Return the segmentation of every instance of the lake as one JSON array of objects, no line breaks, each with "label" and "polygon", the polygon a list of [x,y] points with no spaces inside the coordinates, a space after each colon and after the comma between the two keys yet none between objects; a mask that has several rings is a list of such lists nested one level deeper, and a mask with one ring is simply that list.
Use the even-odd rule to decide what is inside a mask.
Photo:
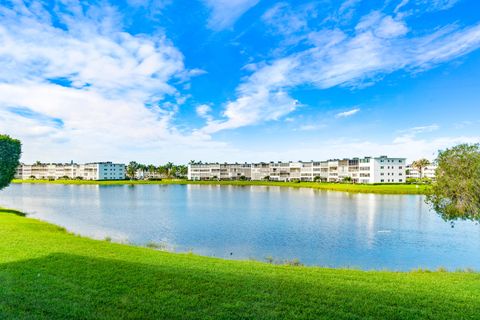
[{"label": "lake", "polygon": [[297,259],[307,265],[372,269],[409,270],[420,267],[433,269],[441,266],[449,269],[464,268],[480,269],[480,226],[471,222],[457,222],[453,228],[428,208],[422,195],[392,195],[356,194],[299,188],[252,186],[178,185],[116,185],[112,186],[37,184],[13,184],[0,192],[0,206],[18,209],[28,213],[33,217],[60,225],[75,233],[99,239],[110,238],[116,241],[143,245],[154,242],[178,252],[190,251],[197,254],[232,259],[253,259],[265,261],[267,256],[279,261]]}]

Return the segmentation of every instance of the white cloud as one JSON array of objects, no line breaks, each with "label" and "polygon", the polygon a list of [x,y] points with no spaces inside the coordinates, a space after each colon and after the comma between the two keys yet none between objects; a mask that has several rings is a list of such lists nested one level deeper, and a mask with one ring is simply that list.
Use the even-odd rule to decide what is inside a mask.
[{"label": "white cloud", "polygon": [[208,23],[208,27],[214,30],[221,30],[229,28],[233,26],[234,24],[242,15],[259,2],[259,0],[204,0],[205,4],[210,8],[211,14]]},{"label": "white cloud", "polygon": [[432,132],[437,130],[441,127],[435,124],[430,125],[414,127],[402,130],[399,131],[400,135],[394,139],[394,143],[405,143],[414,140],[415,137],[420,134]]},{"label": "white cloud", "polygon": [[338,113],[334,116],[337,118],[342,118],[349,117],[354,115],[360,111],[360,108],[354,108],[354,109]]},{"label": "white cloud", "polygon": [[196,107],[196,112],[198,116],[207,120],[211,120],[212,118],[210,114],[212,111],[212,109],[210,105],[206,104],[203,104]]},{"label": "white cloud", "polygon": [[394,20],[391,16],[386,16],[381,20],[380,24],[376,30],[375,32],[377,36],[385,38],[392,38],[404,35],[408,32],[408,29],[403,21]]},{"label": "white cloud", "polygon": [[340,14],[344,14],[346,11],[350,9],[350,10],[357,5],[360,1],[361,0],[345,0],[341,5],[338,11],[339,11]]},{"label": "white cloud", "polygon": [[[191,136],[180,131],[171,124],[179,106],[186,99],[170,82],[182,83],[197,71],[185,69],[182,55],[161,32],[153,36],[139,35],[135,36],[122,31],[121,18],[115,8],[107,6],[97,7],[92,6],[86,11],[75,1],[71,1],[64,11],[57,11],[54,18],[42,7],[41,2],[17,3],[11,8],[0,7],[0,127],[2,131],[19,138],[24,142],[24,160],[31,161],[33,157],[47,161],[74,160],[85,161],[111,159],[112,155],[123,161],[144,156],[152,150],[166,158],[162,151],[178,149],[182,146],[198,145],[207,148],[216,148],[224,145],[210,141],[204,136]],[[57,20],[63,28],[52,25],[53,18]]]},{"label": "white cloud", "polygon": [[409,128],[404,130],[401,130],[400,133],[404,134],[415,135],[420,133],[424,133],[431,132],[438,130],[440,128],[437,124],[433,124],[431,125],[421,126]]},{"label": "white cloud", "polygon": [[379,12],[374,12],[362,18],[357,26],[355,34],[349,35],[337,29],[327,29],[311,32],[307,36],[311,44],[310,48],[269,62],[264,61],[248,68],[254,72],[237,87],[237,99],[226,103],[222,119],[213,120],[202,130],[207,133],[251,125],[280,118],[295,110],[300,103],[288,95],[289,90],[300,85],[310,85],[322,89],[338,86],[347,86],[354,87],[374,82],[378,77],[400,70],[415,72],[422,71],[443,62],[449,61],[479,48],[480,44],[480,24],[462,28],[451,25],[433,31],[429,34],[415,37],[404,37],[408,29],[404,21],[396,20]]},{"label": "white cloud", "polygon": [[201,130],[206,133],[211,133],[226,129],[232,129],[261,122],[267,120],[276,120],[296,109],[298,105],[298,101],[290,97],[286,92],[282,90],[283,84],[288,79],[285,79],[285,71],[291,69],[291,64],[296,62],[289,59],[278,60],[271,66],[262,67],[251,76],[248,81],[238,87],[237,90],[239,97],[235,100],[227,103],[223,114],[228,120],[224,121],[220,120],[213,120],[208,122],[206,127]]},{"label": "white cloud", "polygon": [[326,127],[326,125],[324,124],[304,124],[306,125],[302,125],[297,129],[300,131],[314,131],[322,129]]},{"label": "white cloud", "polygon": [[287,36],[300,31],[304,31],[308,30],[308,23],[309,19],[317,15],[316,5],[311,3],[293,8],[291,5],[285,2],[279,2],[266,11],[262,16],[263,22],[269,26],[275,33]]},{"label": "white cloud", "polygon": [[417,0],[422,4],[427,5],[429,10],[445,10],[449,9],[455,5],[459,0]]},{"label": "white cloud", "polygon": [[409,162],[420,158],[435,159],[439,151],[461,143],[480,143],[480,136],[439,136],[435,138],[425,139],[414,138],[407,141],[376,141],[352,138],[348,137],[332,139],[324,138],[303,143],[292,144],[290,148],[268,148],[268,144],[264,144],[260,147],[256,149],[253,147],[249,146],[244,149],[240,148],[232,148],[226,153],[213,153],[206,156],[203,160],[217,162],[229,161],[248,162],[272,161],[311,160],[324,160],[334,158],[345,158],[354,157],[387,155],[393,157],[406,157]]},{"label": "white cloud", "polygon": [[400,10],[402,8],[407,5],[408,5],[409,1],[410,0],[401,0],[399,4],[395,7],[394,12],[394,13],[398,13]]}]

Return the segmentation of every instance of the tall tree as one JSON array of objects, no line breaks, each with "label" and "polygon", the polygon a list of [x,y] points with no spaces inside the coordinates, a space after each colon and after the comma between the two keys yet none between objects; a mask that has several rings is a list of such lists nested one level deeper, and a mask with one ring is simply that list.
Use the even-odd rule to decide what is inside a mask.
[{"label": "tall tree", "polygon": [[153,164],[149,164],[151,165],[148,165],[148,171],[150,174],[154,174],[156,170],[156,168]]},{"label": "tall tree", "polygon": [[431,192],[427,197],[427,202],[441,215],[443,219],[452,221],[458,219],[467,220],[480,221],[480,144],[462,144],[440,152],[437,159],[436,180],[433,185]]},{"label": "tall tree", "polygon": [[0,190],[8,186],[11,181],[14,177],[16,170],[19,165],[19,162],[21,154],[21,142],[6,135],[0,135]]},{"label": "tall tree", "polygon": [[158,173],[163,177],[165,177],[167,174],[167,170],[164,166],[160,165],[157,168],[157,173]]},{"label": "tall tree", "polygon": [[180,178],[183,178],[187,176],[188,172],[188,167],[185,165],[178,165],[177,169],[177,173]]},{"label": "tall tree", "polygon": [[172,173],[174,165],[172,162],[168,162],[164,167],[165,167],[167,171],[167,175],[170,179],[172,177]]},{"label": "tall tree", "polygon": [[130,179],[134,179],[137,171],[139,169],[139,165],[137,162],[133,161],[131,161],[127,166],[126,171],[127,175]]},{"label": "tall tree", "polygon": [[430,161],[427,159],[424,158],[417,160],[412,163],[412,167],[418,170],[419,172],[420,178],[422,178],[423,173],[423,169],[429,165],[430,165]]}]

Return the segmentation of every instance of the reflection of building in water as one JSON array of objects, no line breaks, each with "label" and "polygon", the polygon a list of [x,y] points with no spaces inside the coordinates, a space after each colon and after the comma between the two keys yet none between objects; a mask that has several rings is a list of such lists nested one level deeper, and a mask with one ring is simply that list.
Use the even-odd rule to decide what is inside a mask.
[{"label": "reflection of building in water", "polygon": [[125,179],[125,164],[117,164],[110,162],[101,162],[81,164],[71,163],[67,164],[45,163],[38,163],[30,165],[22,164],[17,168],[15,179],[59,179],[64,178],[73,179],[96,180],[120,180]]},{"label": "reflection of building in water", "polygon": [[377,234],[376,217],[377,219],[379,197],[378,195],[370,194],[355,194],[356,206],[356,213],[358,218],[357,221],[357,232],[361,232],[363,226],[365,234],[365,243],[368,248],[373,248]]},{"label": "reflection of building in water", "polygon": [[332,182],[351,181],[357,183],[404,183],[406,178],[406,158],[392,158],[385,156],[380,157],[372,157],[345,159],[341,160],[337,159],[324,161],[294,162],[245,163],[241,164],[197,163],[188,165],[188,180],[261,180],[284,181],[319,181]]}]

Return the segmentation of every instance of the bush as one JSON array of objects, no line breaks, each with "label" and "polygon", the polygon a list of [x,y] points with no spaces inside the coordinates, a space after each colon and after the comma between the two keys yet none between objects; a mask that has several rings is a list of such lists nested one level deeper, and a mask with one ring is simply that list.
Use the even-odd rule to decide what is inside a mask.
[{"label": "bush", "polygon": [[436,170],[436,180],[432,187],[431,193],[427,197],[427,202],[446,220],[452,221],[457,219],[466,220],[480,221],[480,144],[468,145],[470,144],[462,144],[440,152],[437,160],[438,166]]},{"label": "bush", "polygon": [[406,184],[423,184],[427,185],[432,184],[432,179],[428,178],[429,177],[426,177],[422,178],[407,178],[406,180]]},{"label": "bush", "polygon": [[344,177],[343,176],[342,182],[345,183],[350,183],[352,182],[352,178],[348,176]]},{"label": "bush", "polygon": [[13,139],[6,135],[0,135],[0,190],[8,186],[11,181],[14,177],[18,166],[21,154],[21,143],[19,140]]}]

